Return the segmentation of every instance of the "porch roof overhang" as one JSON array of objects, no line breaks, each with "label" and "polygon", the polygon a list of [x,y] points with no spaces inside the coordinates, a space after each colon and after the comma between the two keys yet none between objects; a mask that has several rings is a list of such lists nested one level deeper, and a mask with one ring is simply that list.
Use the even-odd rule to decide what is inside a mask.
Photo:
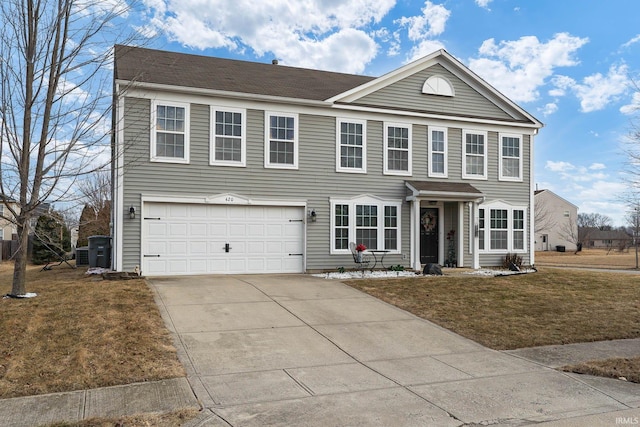
[{"label": "porch roof overhang", "polygon": [[439,201],[455,201],[482,202],[485,197],[481,191],[467,183],[446,182],[438,181],[405,181],[406,186],[412,193],[405,199],[409,201],[429,199]]}]

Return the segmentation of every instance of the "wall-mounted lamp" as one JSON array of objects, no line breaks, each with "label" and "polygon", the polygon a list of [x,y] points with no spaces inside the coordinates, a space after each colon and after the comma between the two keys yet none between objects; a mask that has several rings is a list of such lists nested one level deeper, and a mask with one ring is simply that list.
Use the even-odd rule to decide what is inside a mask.
[{"label": "wall-mounted lamp", "polygon": [[312,222],[316,222],[317,218],[317,215],[315,209],[311,209],[308,211],[308,215],[310,219]]},{"label": "wall-mounted lamp", "polygon": [[129,215],[130,219],[135,219],[136,214],[135,207],[133,206],[131,206],[129,210]]}]

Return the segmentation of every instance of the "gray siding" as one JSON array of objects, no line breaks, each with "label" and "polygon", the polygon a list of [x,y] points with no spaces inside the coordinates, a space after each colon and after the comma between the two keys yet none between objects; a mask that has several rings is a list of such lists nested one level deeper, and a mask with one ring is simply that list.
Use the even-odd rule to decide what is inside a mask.
[{"label": "gray siding", "polygon": [[[468,116],[511,120],[514,118],[456,76],[440,65],[435,65],[413,75],[356,100],[354,104],[362,104],[396,108],[448,114],[456,116]],[[446,77],[454,87],[455,96],[451,97],[422,94],[423,83],[430,77],[437,74]],[[526,119],[521,116],[517,119]]]},{"label": "gray siding", "polygon": [[[341,266],[353,268],[353,261],[350,255],[330,255],[330,198],[349,198],[368,193],[383,199],[403,200],[406,193],[405,180],[428,180],[427,124],[413,125],[413,177],[383,175],[383,120],[371,120],[367,121],[367,174],[340,173],[335,171],[336,133],[336,117],[305,114],[299,114],[299,170],[264,169],[264,110],[247,110],[247,158],[245,167],[209,166],[209,142],[210,114],[208,105],[191,104],[190,137],[190,164],[150,163],[149,130],[150,100],[126,97],[124,136],[125,140],[124,201],[125,219],[129,206],[134,206],[139,213],[135,220],[124,219],[123,230],[123,268],[128,271],[140,263],[140,232],[142,213],[140,209],[141,194],[181,195],[206,196],[229,192],[252,198],[293,199],[306,201],[308,207],[316,210],[318,220],[307,224],[307,238],[306,257],[308,270],[331,270]],[[463,180],[461,176],[462,128],[452,127],[448,129],[448,181],[469,182],[487,195],[487,201],[502,199],[510,203],[529,207],[529,137],[524,137],[524,179],[522,183],[498,182],[498,157],[497,132],[489,132],[488,145],[488,181]],[[402,264],[409,267],[410,243],[410,204],[403,201],[401,215],[401,252],[408,257],[403,260],[401,255],[390,255],[385,258],[385,265]],[[457,203],[447,203],[445,213],[445,232],[457,226]],[[495,255],[481,255],[481,265],[496,264]],[[471,259],[465,239],[465,265],[470,265]],[[469,236],[467,227],[460,231]],[[465,209],[465,224],[469,221]]]}]

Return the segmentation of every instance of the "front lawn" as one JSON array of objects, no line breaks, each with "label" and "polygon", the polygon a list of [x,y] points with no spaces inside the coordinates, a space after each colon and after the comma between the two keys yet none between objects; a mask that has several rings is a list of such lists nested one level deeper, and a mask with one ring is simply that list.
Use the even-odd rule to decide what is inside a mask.
[{"label": "front lawn", "polygon": [[345,282],[352,286],[491,348],[501,350],[537,346],[640,337],[640,275],[543,268],[539,272],[522,275],[498,277],[485,277],[470,275],[384,279],[354,280]]},{"label": "front lawn", "polygon": [[[0,398],[76,390],[171,378],[186,375],[172,344],[170,334],[165,327],[153,298],[152,292],[143,280],[105,281],[86,276],[83,269],[73,270],[66,266],[59,266],[50,271],[40,271],[40,267],[30,266],[27,277],[27,292],[35,292],[39,296],[29,299],[0,299]],[[12,263],[0,263],[0,296],[11,292]]]}]

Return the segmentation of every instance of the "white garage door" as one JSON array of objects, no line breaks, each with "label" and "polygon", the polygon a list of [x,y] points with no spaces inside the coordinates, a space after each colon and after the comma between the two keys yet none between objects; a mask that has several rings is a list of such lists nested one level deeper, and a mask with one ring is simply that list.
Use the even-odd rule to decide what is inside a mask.
[{"label": "white garage door", "polygon": [[303,254],[304,208],[298,207],[230,205],[201,205],[162,203],[146,203],[144,207],[142,252],[143,258],[142,273],[148,276],[188,274],[288,273],[303,273]]}]

